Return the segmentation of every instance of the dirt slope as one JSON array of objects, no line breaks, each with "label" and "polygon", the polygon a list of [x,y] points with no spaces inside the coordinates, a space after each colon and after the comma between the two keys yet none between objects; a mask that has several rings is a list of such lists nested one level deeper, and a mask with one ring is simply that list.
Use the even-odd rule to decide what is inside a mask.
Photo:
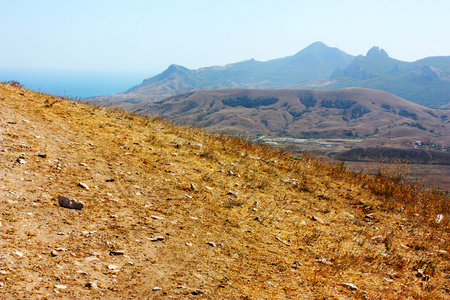
[{"label": "dirt slope", "polygon": [[[450,272],[449,253],[448,198],[401,184],[395,184],[381,176],[376,178],[348,173],[343,167],[326,165],[308,156],[293,160],[288,154],[260,146],[252,146],[238,139],[204,133],[199,129],[177,127],[168,122],[136,116],[126,112],[85,105],[0,83],[0,299],[36,298],[43,299],[371,299],[448,299]],[[84,202],[82,211],[58,206],[58,194]],[[442,214],[443,221],[436,222],[437,214]]]}]

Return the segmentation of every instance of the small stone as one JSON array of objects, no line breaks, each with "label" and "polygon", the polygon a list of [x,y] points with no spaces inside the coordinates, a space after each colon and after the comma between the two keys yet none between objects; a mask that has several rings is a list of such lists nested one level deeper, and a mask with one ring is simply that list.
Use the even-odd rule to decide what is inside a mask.
[{"label": "small stone", "polygon": [[55,288],[58,289],[65,289],[68,287],[65,285],[55,285]]},{"label": "small stone", "polygon": [[393,283],[395,281],[393,279],[387,278],[386,277],[382,279],[387,282]]},{"label": "small stone", "polygon": [[156,287],[158,286],[155,287],[151,290],[156,291],[160,291],[163,289],[160,287]]},{"label": "small stone", "polygon": [[86,283],[85,287],[89,288],[90,289],[94,289],[98,288],[98,285],[94,282],[89,282],[87,283]]},{"label": "small stone", "polygon": [[124,251],[122,250],[113,250],[108,253],[113,256],[124,255]]},{"label": "small stone", "polygon": [[120,268],[116,265],[110,264],[112,265],[108,265],[107,268],[110,270],[117,270]]},{"label": "small stone", "polygon": [[81,163],[78,165],[82,166],[87,167],[87,164],[85,163]]},{"label": "small stone", "polygon": [[95,256],[91,256],[84,259],[86,260],[84,261],[88,262],[99,261],[99,258]]},{"label": "small stone", "polygon": [[358,288],[354,285],[350,283],[343,283],[339,284],[339,285],[349,288],[351,290],[358,290]]},{"label": "small stone", "polygon": [[238,197],[237,193],[231,190],[229,191],[228,191],[227,195],[231,195],[235,197],[236,199]]},{"label": "small stone", "polygon": [[276,288],[276,286],[272,283],[269,281],[268,284],[270,286]]},{"label": "small stone", "polygon": [[262,222],[262,219],[258,216],[254,218],[255,221]]},{"label": "small stone", "polygon": [[151,218],[161,220],[165,220],[165,218],[160,216],[152,215],[151,214]]},{"label": "small stone", "polygon": [[165,239],[163,236],[155,236],[157,237],[150,238],[150,241],[154,242],[159,241],[161,241]]},{"label": "small stone", "polygon": [[182,289],[186,288],[187,287],[183,285],[179,285],[175,288]]},{"label": "small stone", "polygon": [[64,196],[60,195],[58,197],[58,202],[61,207],[80,210],[84,207],[84,205],[81,201],[73,200],[75,199],[70,199]]},{"label": "small stone", "polygon": [[196,191],[198,190],[197,186],[193,183],[191,183],[190,188],[191,190]]},{"label": "small stone", "polygon": [[437,253],[441,255],[445,255],[449,253],[445,250],[437,250]]},{"label": "small stone", "polygon": [[322,219],[315,216],[311,216],[310,219],[314,221],[316,221],[321,224],[326,224],[326,222]]},{"label": "small stone", "polygon": [[78,186],[83,188],[87,190],[91,190],[90,189],[85,183],[80,182],[78,185]]},{"label": "small stone", "polygon": [[25,254],[17,250],[16,250],[11,253],[19,257],[23,257],[24,255]]},{"label": "small stone", "polygon": [[18,158],[17,161],[19,164],[26,164],[26,160],[22,158]]},{"label": "small stone", "polygon": [[295,269],[299,268],[301,265],[302,264],[297,261],[294,261],[294,262],[291,267]]},{"label": "small stone", "polygon": [[51,256],[55,257],[55,256],[59,255],[58,254],[56,250],[52,250],[51,252]]},{"label": "small stone", "polygon": [[191,247],[193,246],[193,243],[189,242],[185,244],[186,246]]},{"label": "small stone", "polygon": [[212,247],[216,247],[216,244],[213,242],[206,242],[206,244],[210,245]]},{"label": "small stone", "polygon": [[47,154],[45,153],[40,152],[36,155],[38,155],[38,157],[45,158],[47,157]]}]

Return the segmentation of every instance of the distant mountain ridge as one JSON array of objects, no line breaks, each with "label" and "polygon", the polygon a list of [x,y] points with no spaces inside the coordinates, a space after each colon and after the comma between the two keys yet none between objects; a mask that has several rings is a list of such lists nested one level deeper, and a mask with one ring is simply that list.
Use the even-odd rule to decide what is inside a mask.
[{"label": "distant mountain ridge", "polygon": [[279,88],[285,85],[300,84],[306,81],[319,79],[329,75],[337,68],[346,66],[352,61],[354,57],[336,48],[331,48],[320,42],[315,42],[295,55],[263,62],[252,59],[228,65],[208,67],[192,70],[173,64],[163,72],[149,79],[145,79],[143,83],[128,90],[124,94],[138,94],[147,95],[156,98],[162,98],[194,90],[203,89],[244,88]]},{"label": "distant mountain ridge", "polygon": [[160,74],[144,80],[141,84],[133,87],[123,93],[112,95],[91,98],[90,100],[99,101],[109,100],[112,105],[121,105],[125,102],[137,103],[143,101],[156,100],[192,91],[206,89],[252,88],[265,89],[293,89],[302,88],[322,90],[329,90],[350,87],[363,87],[387,91],[407,100],[429,107],[436,108],[449,106],[450,100],[450,56],[430,57],[411,62],[401,61],[390,57],[386,51],[377,47],[372,47],[366,55],[352,56],[337,48],[330,47],[321,42],[315,42],[294,55],[262,62],[252,59],[223,66],[213,66],[193,70],[173,64]]},{"label": "distant mountain ridge", "polygon": [[263,136],[299,138],[360,138],[366,141],[360,145],[381,146],[387,145],[408,146],[418,140],[439,144],[443,147],[450,147],[448,140],[450,133],[450,111],[426,108],[383,91],[361,88],[347,88],[338,90],[316,90],[294,89],[277,90],[271,89],[224,89],[195,91],[170,97],[162,100],[144,102],[126,107],[131,111],[150,116],[163,116],[177,123],[195,125],[210,131],[217,131],[235,134],[243,134],[254,137]]}]

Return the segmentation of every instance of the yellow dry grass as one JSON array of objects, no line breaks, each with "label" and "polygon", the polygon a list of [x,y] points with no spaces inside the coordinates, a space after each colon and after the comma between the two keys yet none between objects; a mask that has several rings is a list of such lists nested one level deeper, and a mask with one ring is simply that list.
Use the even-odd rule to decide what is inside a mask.
[{"label": "yellow dry grass", "polygon": [[[248,143],[241,138],[210,134],[194,127],[180,127],[161,119],[150,119],[123,111],[87,105],[5,84],[0,84],[0,298],[187,299],[446,299],[450,298],[449,227],[449,200],[445,196],[396,181],[396,174],[382,173],[373,177],[347,171],[343,165],[327,165],[319,159],[305,154],[295,159],[286,151]],[[70,210],[57,205],[58,194],[85,202],[83,210]],[[97,288],[85,287],[87,282],[96,282]],[[109,255],[120,249],[125,255]],[[442,215],[444,220],[437,222],[437,215]],[[79,187],[80,181],[90,188]]]}]

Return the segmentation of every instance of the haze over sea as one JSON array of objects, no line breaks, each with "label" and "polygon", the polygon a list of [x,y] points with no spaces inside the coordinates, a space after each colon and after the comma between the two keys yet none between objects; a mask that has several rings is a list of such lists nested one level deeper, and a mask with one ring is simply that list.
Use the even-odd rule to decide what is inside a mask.
[{"label": "haze over sea", "polygon": [[25,88],[50,94],[60,96],[66,96],[82,98],[102,95],[113,94],[126,91],[131,87],[141,83],[143,79],[156,75],[152,72],[140,71],[76,71],[72,70],[68,71],[62,70],[1,70],[0,75],[0,81],[16,80],[23,84]]}]

